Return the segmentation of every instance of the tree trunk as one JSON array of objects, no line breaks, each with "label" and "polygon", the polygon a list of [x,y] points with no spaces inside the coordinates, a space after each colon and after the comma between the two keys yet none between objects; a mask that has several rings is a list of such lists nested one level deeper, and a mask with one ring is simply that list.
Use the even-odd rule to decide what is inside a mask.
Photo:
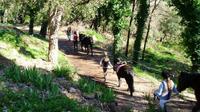
[{"label": "tree trunk", "polygon": [[134,13],[135,4],[135,0],[133,0],[132,9],[132,14],[130,20],[128,32],[127,42],[126,45],[126,49],[125,54],[127,58],[128,54],[128,51],[129,47],[128,49],[129,45],[129,41],[130,37],[131,27],[133,19]]},{"label": "tree trunk", "polygon": [[29,34],[32,35],[33,33],[34,24],[35,20],[35,14],[31,12],[30,11],[29,18],[30,16],[29,27]]},{"label": "tree trunk", "polygon": [[3,23],[7,23],[7,19],[8,13],[7,9],[5,9],[3,17]]},{"label": "tree trunk", "polygon": [[158,1],[158,4],[157,1],[158,0],[155,0],[153,9],[152,10],[149,18],[147,30],[147,33],[146,33],[144,45],[142,55],[142,60],[144,60],[144,56],[145,52],[148,39],[151,25],[152,17],[155,10],[159,4],[161,0]]},{"label": "tree trunk", "polygon": [[43,19],[40,31],[40,35],[44,37],[46,37],[48,26],[48,22],[47,18],[43,18]]},{"label": "tree trunk", "polygon": [[148,5],[147,0],[139,0],[139,8],[137,16],[137,26],[136,37],[135,42],[133,48],[133,56],[132,60],[133,64],[137,64],[137,63],[139,59],[141,48],[141,44],[143,37],[143,35],[146,19],[147,21],[149,9],[149,3]]},{"label": "tree trunk", "polygon": [[150,28],[151,26],[151,22],[152,16],[150,16],[147,29],[147,33],[146,33],[144,45],[142,55],[142,60],[144,60],[144,56],[145,52],[148,39],[149,35]]},{"label": "tree trunk", "polygon": [[62,7],[55,7],[55,8],[51,14],[48,16],[50,16],[49,19],[49,46],[48,59],[51,63],[52,62],[53,65],[57,65],[58,51],[58,33],[61,21],[61,19],[63,12],[64,11]]}]

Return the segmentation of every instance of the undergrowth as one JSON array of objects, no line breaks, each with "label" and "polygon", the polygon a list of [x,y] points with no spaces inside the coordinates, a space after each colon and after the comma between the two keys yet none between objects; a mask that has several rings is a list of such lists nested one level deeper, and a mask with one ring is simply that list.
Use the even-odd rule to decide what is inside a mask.
[{"label": "undergrowth", "polygon": [[102,94],[98,94],[100,95],[98,96],[101,102],[108,102],[106,103],[112,102],[114,101],[116,97],[114,91],[112,89],[108,88],[103,85],[99,84],[96,82],[91,80],[91,79],[86,78],[82,78],[78,81],[78,85],[82,92],[89,94],[95,94],[100,92]]}]

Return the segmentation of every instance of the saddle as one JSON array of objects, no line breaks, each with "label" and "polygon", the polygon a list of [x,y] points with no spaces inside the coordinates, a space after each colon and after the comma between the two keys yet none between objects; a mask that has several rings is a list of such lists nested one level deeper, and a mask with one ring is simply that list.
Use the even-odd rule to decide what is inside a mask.
[{"label": "saddle", "polygon": [[120,68],[126,65],[127,64],[116,64],[115,67],[115,71],[118,72]]}]

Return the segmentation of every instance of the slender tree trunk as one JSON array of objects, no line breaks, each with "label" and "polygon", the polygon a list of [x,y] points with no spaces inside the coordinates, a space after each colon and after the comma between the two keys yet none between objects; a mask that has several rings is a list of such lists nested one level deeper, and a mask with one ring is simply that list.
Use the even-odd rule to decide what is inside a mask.
[{"label": "slender tree trunk", "polygon": [[40,35],[44,37],[46,37],[48,26],[48,21],[46,17],[44,18],[43,19],[40,31]]},{"label": "slender tree trunk", "polygon": [[147,33],[146,33],[144,45],[142,55],[142,60],[144,60],[144,57],[147,43],[148,39],[151,26],[152,17],[155,10],[159,4],[161,0],[158,1],[158,4],[157,1],[158,0],[155,0],[153,9],[152,10],[149,18],[147,30]]},{"label": "slender tree trunk", "polygon": [[50,15],[49,26],[49,46],[48,59],[51,63],[52,62],[53,65],[56,65],[57,64],[58,52],[58,33],[61,21],[61,18],[63,14],[64,9],[61,7],[56,7]]},{"label": "slender tree trunk", "polygon": [[3,17],[3,23],[7,23],[7,19],[8,13],[7,9],[5,9]]},{"label": "slender tree trunk", "polygon": [[149,3],[148,5],[147,0],[139,0],[139,8],[137,16],[137,26],[136,37],[135,42],[133,48],[133,59],[132,57],[133,64],[137,64],[137,63],[139,59],[141,48],[141,43],[143,38],[143,34],[146,20],[147,20],[149,9]]},{"label": "slender tree trunk", "polygon": [[125,54],[127,58],[128,54],[128,48],[129,50],[128,46],[129,48],[129,42],[130,36],[131,32],[130,34],[131,30],[131,27],[133,19],[134,13],[135,4],[135,0],[133,0],[132,7],[132,12],[129,25],[128,34],[126,46],[126,49]]},{"label": "slender tree trunk", "polygon": [[31,10],[29,17],[30,17],[29,26],[29,34],[32,35],[33,33],[34,24],[35,20],[35,15],[34,12],[33,14]]},{"label": "slender tree trunk", "polygon": [[142,54],[142,60],[144,60],[144,57],[147,43],[149,35],[150,28],[151,26],[151,22],[152,16],[150,16],[148,23],[147,32],[145,38],[145,40]]}]

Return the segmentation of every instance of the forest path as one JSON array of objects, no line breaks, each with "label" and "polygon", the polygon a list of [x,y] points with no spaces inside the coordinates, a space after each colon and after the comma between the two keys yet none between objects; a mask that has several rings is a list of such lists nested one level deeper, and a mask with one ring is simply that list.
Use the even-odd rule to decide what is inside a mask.
[{"label": "forest path", "polygon": [[[123,111],[121,112],[124,112],[128,110],[123,110],[128,108],[130,109],[135,111],[133,112],[142,112],[146,111],[149,107],[146,95],[151,95],[152,98],[153,92],[154,90],[159,87],[159,83],[157,84],[156,84],[149,80],[137,76],[137,74],[134,78],[135,90],[132,97],[129,95],[129,91],[127,91],[127,87],[128,87],[124,79],[122,79],[122,82],[121,87],[117,87],[118,82],[116,73],[113,72],[113,70],[109,69],[108,74],[106,78],[107,79],[105,83],[108,87],[110,87],[115,91],[117,98],[116,100],[118,104],[118,107],[122,109]],[[65,40],[66,39],[60,39],[59,42],[59,49],[65,53],[70,62],[77,70],[79,75],[90,77],[94,80],[99,82],[104,83],[103,80],[104,81],[102,69],[99,64],[100,60],[103,56],[103,51],[105,51],[105,49],[98,48],[94,48],[94,56],[88,55],[84,52],[80,52],[80,48],[78,52],[74,51],[73,46],[73,42]],[[172,101],[173,103],[174,104],[169,104],[169,109],[170,107],[171,112],[178,112],[176,111],[183,112],[190,112],[191,108],[191,103],[177,98]]]},{"label": "forest path", "polygon": [[[126,108],[128,107],[129,108],[135,112],[142,112],[146,111],[147,108],[149,108],[148,102],[145,97],[149,94],[152,98],[153,91],[158,88],[159,84],[160,83],[154,84],[151,80],[142,78],[137,76],[137,74],[134,78],[135,82],[134,81],[135,87],[135,92],[133,93],[133,97],[130,96],[128,91],[126,91],[127,89],[127,85],[124,79],[122,79],[122,82],[121,87],[117,87],[118,82],[117,81],[117,77],[115,72],[114,74],[112,70],[109,70],[109,72],[107,76],[107,80],[105,84],[109,87],[110,87],[116,92],[118,105],[123,111],[119,111],[122,112],[127,112]],[[73,47],[73,43],[69,41],[66,40],[66,36],[65,31],[66,27],[62,27],[62,28],[59,32],[59,49],[65,53],[67,58],[69,59],[70,63],[75,66],[79,74],[85,76],[91,77],[95,80],[99,82],[103,82],[103,74],[102,69],[99,65],[99,61],[103,56],[103,51],[105,51],[105,49],[97,48],[94,49],[94,56],[86,55],[86,53],[80,52],[74,52]],[[195,103],[194,102],[194,95],[190,93],[185,92],[184,95],[185,100],[175,97],[173,97],[171,102],[168,105],[168,111],[171,112],[191,112],[191,110]],[[24,31],[26,31],[27,27],[17,27],[20,29]],[[36,32],[39,32],[39,28],[37,28]]]},{"label": "forest path", "polygon": [[[121,87],[117,87],[118,82],[116,73],[113,72],[113,70],[109,69],[108,72],[106,83],[107,86],[113,88],[116,93],[117,97],[118,106],[123,107],[121,108],[126,107],[132,108],[135,110],[141,111],[145,111],[147,107],[148,101],[145,100],[144,95],[150,93],[152,93],[153,88],[155,85],[150,81],[139,78],[136,76],[134,77],[135,83],[135,92],[133,93],[133,97],[131,97],[129,91],[127,91],[128,86],[127,85],[124,79],[122,79],[122,82]],[[71,64],[75,66],[78,72],[78,74],[85,76],[91,77],[95,80],[99,82],[103,82],[104,78],[103,77],[103,73],[102,69],[99,64],[100,60],[103,56],[103,53],[104,49],[95,48],[94,51],[94,56],[88,55],[86,53],[82,52],[74,52],[73,47],[73,42],[68,41],[64,40],[60,40],[59,43],[59,45],[60,49],[66,53],[69,60]]]}]

